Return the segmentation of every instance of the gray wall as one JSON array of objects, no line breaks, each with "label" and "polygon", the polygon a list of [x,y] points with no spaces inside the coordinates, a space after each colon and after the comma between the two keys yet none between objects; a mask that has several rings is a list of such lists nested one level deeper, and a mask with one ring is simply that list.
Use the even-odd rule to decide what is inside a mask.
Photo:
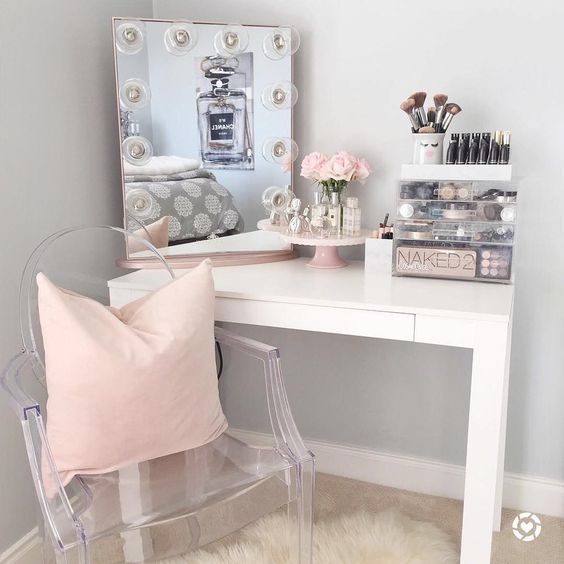
[{"label": "gray wall", "polygon": [[[121,14],[150,16],[152,8],[149,0],[116,0],[111,2],[84,0],[1,0],[0,9],[0,179],[3,216],[0,226],[2,273],[0,280],[0,366],[20,349],[17,321],[17,295],[20,275],[26,258],[40,240],[55,230],[75,224],[121,223],[122,213],[111,38],[111,16]],[[35,523],[35,502],[24,450],[21,429],[3,396],[0,405],[0,553],[31,529]]]},{"label": "gray wall", "polygon": [[[295,80],[300,94],[295,117],[295,136],[303,154],[313,150],[332,152],[344,148],[367,157],[376,171],[365,187],[352,188],[360,197],[366,225],[378,223],[387,210],[391,212],[401,163],[410,160],[409,122],[397,106],[412,91],[446,92],[464,108],[452,131],[512,130],[514,172],[522,178],[520,206],[512,379],[510,394],[507,458],[507,470],[564,480],[564,362],[563,222],[562,120],[555,107],[563,108],[557,94],[564,86],[564,75],[556,71],[561,65],[563,5],[553,0],[539,0],[532,10],[529,2],[477,0],[470,5],[440,0],[431,4],[412,0],[393,2],[290,0],[275,5],[261,0],[202,2],[179,0],[154,0],[155,16],[257,23],[294,23],[302,34],[302,47],[297,59]],[[459,463],[464,461],[471,359],[468,352],[346,337],[239,327],[240,331],[282,346],[291,400],[304,435]],[[260,387],[240,368],[222,384],[224,400],[234,425],[259,429],[258,415],[244,403]],[[298,190],[304,196],[311,194],[311,185],[299,178]]]}]

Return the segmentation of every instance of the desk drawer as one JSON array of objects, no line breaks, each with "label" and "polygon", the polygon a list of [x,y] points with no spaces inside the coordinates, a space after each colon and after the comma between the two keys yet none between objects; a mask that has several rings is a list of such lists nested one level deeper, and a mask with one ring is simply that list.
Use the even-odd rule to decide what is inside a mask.
[{"label": "desk drawer", "polygon": [[228,322],[339,334],[408,341],[414,341],[415,316],[411,314],[393,313],[387,312],[295,304],[228,298],[216,298],[216,320]]}]

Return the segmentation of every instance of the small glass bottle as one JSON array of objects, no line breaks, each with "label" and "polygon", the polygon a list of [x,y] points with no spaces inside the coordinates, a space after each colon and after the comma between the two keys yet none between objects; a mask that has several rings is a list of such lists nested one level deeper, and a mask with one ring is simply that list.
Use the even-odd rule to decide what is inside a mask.
[{"label": "small glass bottle", "polygon": [[330,236],[331,232],[331,223],[327,215],[327,205],[323,202],[322,193],[318,191],[314,193],[314,203],[311,208],[311,218],[310,227],[313,235],[318,238],[326,238]]},{"label": "small glass bottle", "polygon": [[246,144],[247,98],[243,90],[229,88],[229,79],[235,72],[234,68],[217,64],[205,71],[205,77],[211,81],[211,89],[206,92],[201,92],[197,97],[198,120],[200,135],[201,157],[204,164],[228,165],[241,162],[248,158]]},{"label": "small glass bottle", "polygon": [[331,203],[328,208],[328,212],[327,214],[332,226],[332,233],[337,234],[341,233],[341,205],[339,201],[339,194],[334,191],[331,195]]},{"label": "small glass bottle", "polygon": [[359,235],[361,230],[361,210],[358,206],[358,197],[348,197],[346,200],[346,207],[343,208],[343,235],[354,236]]},{"label": "small glass bottle", "polygon": [[319,190],[314,193],[314,203],[311,207],[311,216],[312,220],[326,215],[327,211],[326,205],[321,203],[322,198],[322,194]]}]

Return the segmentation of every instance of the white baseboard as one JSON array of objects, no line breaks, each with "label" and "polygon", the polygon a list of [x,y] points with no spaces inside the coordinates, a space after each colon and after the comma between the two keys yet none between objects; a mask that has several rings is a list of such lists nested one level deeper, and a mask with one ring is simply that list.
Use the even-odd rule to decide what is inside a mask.
[{"label": "white baseboard", "polygon": [[[318,471],[401,489],[453,499],[463,500],[465,467],[430,460],[376,451],[365,448],[332,443],[316,440],[306,440],[306,446],[316,454],[316,467]],[[510,509],[523,510],[564,518],[564,482],[525,475],[506,473],[504,483],[503,506]],[[237,429],[230,429],[230,433],[249,444],[260,446],[271,444],[272,440],[269,435]]]},{"label": "white baseboard", "polygon": [[[463,499],[464,483],[464,467],[448,464],[442,462],[376,451],[365,448],[332,443],[316,440],[306,440],[306,446],[316,454],[316,469],[321,472],[332,474],[390,487],[455,499]],[[564,518],[564,482],[506,472],[504,484],[503,506],[510,509],[521,510]],[[36,529],[31,531],[0,556],[0,564],[37,564],[40,560],[39,541]],[[266,434],[236,429],[230,429],[229,433],[249,444],[257,446],[272,445],[272,437]]]},{"label": "white baseboard", "polygon": [[23,537],[2,554],[0,554],[0,564],[38,564],[41,560],[41,553],[37,527]]}]

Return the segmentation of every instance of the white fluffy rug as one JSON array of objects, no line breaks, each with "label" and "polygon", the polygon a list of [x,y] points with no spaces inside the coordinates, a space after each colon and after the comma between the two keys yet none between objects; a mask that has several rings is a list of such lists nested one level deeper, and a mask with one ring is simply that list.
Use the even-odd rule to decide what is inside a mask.
[{"label": "white fluffy rug", "polygon": [[[416,521],[395,511],[387,511],[376,514],[362,512],[315,524],[313,564],[455,564],[459,562],[459,556],[447,534],[431,523]],[[288,525],[288,521],[283,515],[276,514],[267,517],[241,531],[241,538],[236,542],[219,546],[214,549],[202,549],[177,558],[164,560],[162,564],[290,564],[288,548],[294,534]]]}]

